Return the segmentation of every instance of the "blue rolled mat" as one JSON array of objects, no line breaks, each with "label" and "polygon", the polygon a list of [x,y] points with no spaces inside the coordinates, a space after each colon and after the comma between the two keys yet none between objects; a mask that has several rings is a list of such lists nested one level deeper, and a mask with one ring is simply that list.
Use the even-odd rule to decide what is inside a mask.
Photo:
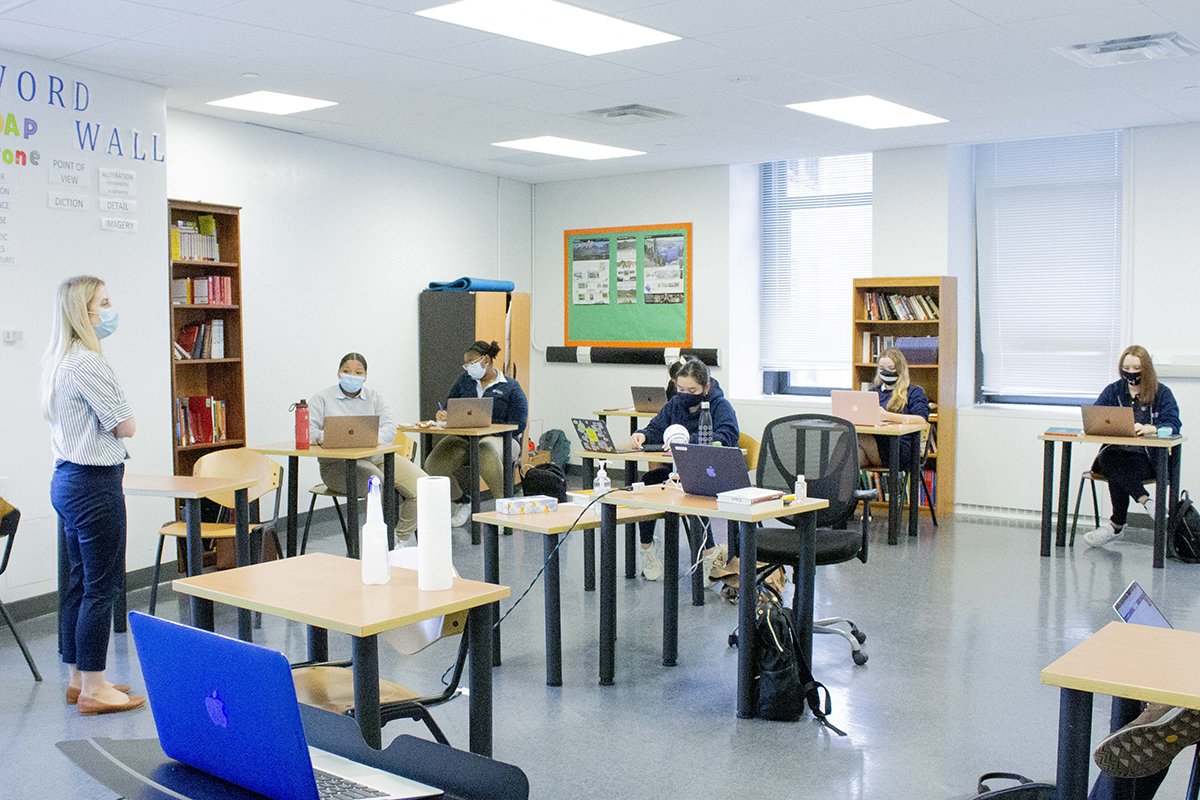
[{"label": "blue rolled mat", "polygon": [[428,291],[480,291],[513,292],[516,285],[510,281],[465,277],[449,282],[429,282]]}]

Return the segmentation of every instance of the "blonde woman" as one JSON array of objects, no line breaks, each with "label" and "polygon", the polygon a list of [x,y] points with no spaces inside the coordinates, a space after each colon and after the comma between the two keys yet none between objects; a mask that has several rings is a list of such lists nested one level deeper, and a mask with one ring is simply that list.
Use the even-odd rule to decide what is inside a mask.
[{"label": "blonde woman", "polygon": [[[922,388],[910,382],[907,360],[898,348],[888,348],[879,359],[877,376],[869,389],[878,393],[882,409],[880,414],[883,421],[901,423],[926,423],[930,412],[929,399]],[[864,435],[858,437],[861,466],[887,466],[890,462],[890,448],[899,445],[899,464],[904,465],[911,463],[912,449],[919,446],[919,433],[899,437]]]},{"label": "blonde woman", "polygon": [[42,412],[51,425],[55,469],[51,485],[51,499],[64,531],[69,572],[61,601],[61,650],[70,675],[65,699],[84,716],[133,710],[145,704],[145,697],[128,695],[129,686],[114,686],[104,677],[114,601],[122,585],[126,547],[126,510],[122,488],[126,450],[123,440],[136,433],[133,412],[114,374],[101,353],[101,340],[116,331],[118,318],[103,280],[88,275],[68,279],[58,286],[50,344],[43,358],[41,385]]}]

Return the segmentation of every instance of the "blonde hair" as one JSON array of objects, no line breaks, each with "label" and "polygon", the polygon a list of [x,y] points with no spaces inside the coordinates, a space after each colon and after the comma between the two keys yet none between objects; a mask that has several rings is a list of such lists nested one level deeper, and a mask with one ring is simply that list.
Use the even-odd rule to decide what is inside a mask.
[{"label": "blonde hair", "polygon": [[100,341],[90,322],[88,307],[99,288],[105,285],[102,280],[93,276],[83,275],[66,279],[57,287],[50,342],[42,358],[41,395],[41,405],[43,418],[53,421],[54,382],[58,366],[74,344],[78,342],[98,354],[102,352]]},{"label": "blonde hair", "polygon": [[[895,413],[901,413],[907,402],[910,383],[909,372],[906,359],[900,350],[894,347],[888,349],[880,356],[880,360],[887,358],[891,359],[898,376],[896,383],[891,388],[893,394],[886,405],[886,410]],[[871,388],[876,388],[884,385],[878,372]]]},{"label": "blonde hair", "polygon": [[1131,356],[1138,358],[1140,362],[1141,381],[1138,387],[1138,400],[1148,404],[1153,402],[1156,396],[1158,388],[1157,374],[1152,362],[1151,356],[1145,348],[1139,345],[1131,345],[1122,352],[1118,362],[1118,374],[1122,369],[1126,357]]}]

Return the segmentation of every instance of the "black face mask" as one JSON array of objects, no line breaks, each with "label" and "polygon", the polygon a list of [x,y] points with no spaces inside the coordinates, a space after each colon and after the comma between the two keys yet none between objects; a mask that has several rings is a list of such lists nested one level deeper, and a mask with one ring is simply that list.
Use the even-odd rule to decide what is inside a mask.
[{"label": "black face mask", "polygon": [[708,394],[690,394],[681,392],[677,392],[671,400],[677,403],[686,410],[699,406],[700,403],[708,400]]},{"label": "black face mask", "polygon": [[889,370],[880,369],[879,372],[880,381],[885,385],[890,386],[895,384],[898,380],[898,372]]},{"label": "black face mask", "polygon": [[1121,377],[1131,386],[1137,386],[1141,384],[1142,376],[1140,372],[1129,372],[1121,369],[1120,373]]}]

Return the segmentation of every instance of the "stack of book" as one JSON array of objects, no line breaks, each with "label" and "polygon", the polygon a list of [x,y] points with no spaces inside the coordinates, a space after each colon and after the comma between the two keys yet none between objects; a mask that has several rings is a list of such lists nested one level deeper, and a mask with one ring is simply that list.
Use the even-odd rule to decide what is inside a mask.
[{"label": "stack of book", "polygon": [[913,295],[887,294],[880,292],[867,292],[864,296],[866,319],[876,321],[934,321],[939,319],[938,301],[931,295]]},{"label": "stack of book", "polygon": [[197,260],[220,261],[219,245],[217,240],[214,217],[210,215],[202,215],[196,221],[178,220],[170,229],[171,260]]},{"label": "stack of book", "polygon": [[224,320],[212,319],[204,322],[186,325],[182,328],[173,346],[174,358],[178,360],[195,359],[225,359],[225,339]]},{"label": "stack of book", "polygon": [[230,276],[207,276],[194,278],[174,278],[171,283],[171,302],[176,305],[232,305],[232,281]]},{"label": "stack of book", "polygon": [[211,397],[192,396],[175,399],[175,435],[178,446],[185,446],[199,444],[210,444],[227,440],[226,411],[226,402]]},{"label": "stack of book", "polygon": [[862,362],[868,364],[876,364],[881,355],[894,345],[896,337],[873,334],[868,331],[862,331]]},{"label": "stack of book", "polygon": [[784,508],[784,492],[754,487],[748,487],[719,493],[716,497],[718,510],[723,511],[748,513],[752,511],[766,511]]}]

